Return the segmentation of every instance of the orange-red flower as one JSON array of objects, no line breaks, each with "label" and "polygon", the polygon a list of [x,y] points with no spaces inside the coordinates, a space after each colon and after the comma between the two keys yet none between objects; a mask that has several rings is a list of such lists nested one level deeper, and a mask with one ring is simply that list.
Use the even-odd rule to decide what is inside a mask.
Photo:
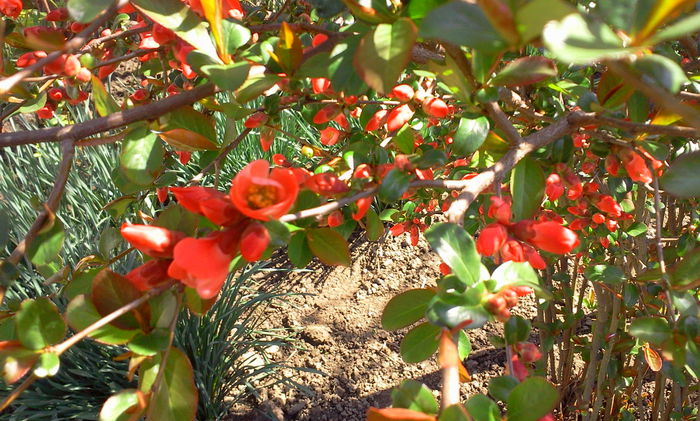
[{"label": "orange-red flower", "polygon": [[535,222],[531,227],[535,235],[527,241],[539,249],[556,254],[565,254],[569,252],[579,245],[579,240],[577,234],[573,231],[553,221]]},{"label": "orange-red flower", "polygon": [[322,145],[331,146],[337,144],[340,139],[341,135],[340,131],[331,126],[329,126],[324,129],[320,131],[320,141]]},{"label": "orange-red flower", "polygon": [[365,215],[369,209],[373,200],[373,196],[368,196],[370,197],[365,197],[358,199],[356,203],[357,207],[357,211],[352,214],[352,218],[356,221],[361,220]]},{"label": "orange-red flower", "polygon": [[595,207],[613,217],[620,217],[622,214],[622,209],[620,205],[616,202],[612,196],[608,195],[601,195],[594,203]]},{"label": "orange-red flower", "polygon": [[264,221],[278,218],[283,215],[291,208],[295,201],[299,190],[297,179],[291,170],[284,168],[275,168],[270,171],[269,164],[266,160],[257,160],[250,163],[234,177],[230,191],[231,201],[240,212],[249,217]]},{"label": "orange-red flower", "polygon": [[259,223],[253,223],[246,227],[241,235],[240,248],[241,254],[244,259],[250,262],[258,261],[270,243],[270,234],[264,225]]},{"label": "orange-red flower", "polygon": [[630,149],[624,148],[619,153],[622,163],[631,179],[634,181],[645,183],[651,183],[653,180],[651,171],[642,156]]},{"label": "orange-red flower", "polygon": [[349,190],[349,186],[334,174],[330,173],[318,173],[320,174],[315,174],[308,178],[304,182],[304,186],[315,193],[325,196],[331,196],[337,194],[346,192]]},{"label": "orange-red flower", "polygon": [[0,0],[0,13],[8,17],[13,18],[17,18],[23,9],[23,4],[21,0]]},{"label": "orange-red flower", "polygon": [[172,257],[174,248],[185,236],[184,234],[176,231],[172,231],[161,227],[146,225],[124,223],[121,228],[121,233],[124,239],[130,243],[135,248],[150,256],[154,257],[167,258]]},{"label": "orange-red flower", "polygon": [[238,252],[239,234],[237,229],[220,231],[203,238],[187,238],[179,242],[174,250],[173,261],[168,269],[168,275],[173,278],[179,280],[184,284],[195,289],[202,299],[210,299],[217,295],[224,283],[228,275],[230,262]]},{"label": "orange-red flower", "polygon": [[168,273],[168,269],[172,261],[171,260],[158,259],[154,260],[151,260],[135,268],[128,273],[126,277],[134,287],[140,291],[146,291],[161,284],[169,279]]},{"label": "orange-red flower", "polygon": [[508,233],[505,227],[499,223],[493,223],[482,229],[476,241],[476,247],[479,254],[486,256],[490,256],[499,251],[506,241],[508,236]]},{"label": "orange-red flower", "polygon": [[223,226],[230,226],[241,220],[242,216],[231,202],[228,196],[218,190],[211,188],[195,186],[189,187],[171,187],[170,190],[174,195],[181,206],[191,212],[204,216],[215,224]]}]

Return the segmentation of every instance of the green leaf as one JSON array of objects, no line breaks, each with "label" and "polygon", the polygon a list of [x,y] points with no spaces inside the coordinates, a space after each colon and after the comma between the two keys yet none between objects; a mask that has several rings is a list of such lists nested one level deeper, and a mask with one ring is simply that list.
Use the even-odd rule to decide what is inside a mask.
[{"label": "green leaf", "polygon": [[379,197],[386,202],[394,202],[400,199],[409,186],[410,181],[412,177],[411,175],[396,168],[394,168],[385,176],[379,189]]},{"label": "green leaf", "polygon": [[425,316],[425,312],[431,299],[436,293],[430,289],[412,289],[393,297],[387,304],[382,314],[381,322],[384,329],[392,331],[406,327],[416,322]]},{"label": "green leaf", "polygon": [[[459,326],[463,329],[476,329],[482,327],[490,320],[491,316],[484,308],[484,306],[480,303],[473,304],[465,303],[461,305],[453,302],[449,298],[446,300],[436,296],[431,303],[426,313],[426,317],[431,323],[452,329]],[[482,292],[486,290],[481,288]]]},{"label": "green leaf", "polygon": [[306,267],[313,257],[313,255],[308,244],[306,234],[303,230],[293,234],[289,243],[287,251],[290,261],[297,267],[301,268]]},{"label": "green leaf", "polygon": [[246,44],[251,38],[251,33],[249,29],[231,19],[226,19],[221,21],[222,27],[223,43],[226,47],[226,52],[233,55],[237,50],[239,48]]},{"label": "green leaf", "polygon": [[680,198],[688,198],[700,196],[700,179],[696,176],[698,167],[700,169],[700,152],[693,152],[682,155],[671,163],[668,169],[659,180],[661,188],[667,193]]},{"label": "green leaf", "polygon": [[488,389],[489,394],[499,401],[507,402],[509,396],[512,391],[520,382],[513,376],[508,375],[506,376],[501,376],[492,378],[489,380]]},{"label": "green leaf", "polygon": [[468,358],[472,350],[472,346],[470,340],[468,336],[464,330],[460,330],[458,336],[458,352],[460,360],[464,360]]},{"label": "green leaf", "polygon": [[234,91],[241,87],[247,79],[250,68],[250,64],[246,62],[239,62],[231,64],[206,65],[201,67],[201,71],[217,86],[224,91]]},{"label": "green leaf", "polygon": [[643,79],[646,83],[659,86],[674,94],[678,93],[683,85],[689,82],[684,70],[675,61],[660,55],[652,54],[642,56],[633,62],[632,66],[637,72],[641,73]]},{"label": "green leaf", "polygon": [[465,405],[468,412],[473,419],[473,421],[500,421],[501,417],[501,413],[496,403],[483,394],[477,394],[470,398]]},{"label": "green leaf", "polygon": [[526,379],[514,388],[508,397],[506,406],[509,421],[536,421],[554,409],[559,400],[559,394],[556,388],[544,378],[538,377],[531,377]]},{"label": "green leaf", "polygon": [[512,208],[515,221],[531,218],[539,209],[544,198],[545,180],[544,172],[540,166],[535,160],[528,158],[523,158],[515,167],[512,171],[510,181],[510,187],[513,201]]},{"label": "green leaf", "polygon": [[520,33],[522,42],[527,43],[541,35],[544,27],[548,22],[559,20],[572,13],[576,12],[576,8],[562,0],[532,0],[517,9],[515,17],[517,26]]},{"label": "green leaf", "polygon": [[504,336],[507,344],[514,345],[520,342],[523,342],[527,340],[531,331],[531,322],[517,315],[512,315],[504,324]]},{"label": "green leaf", "polygon": [[162,171],[164,151],[161,143],[156,134],[151,132],[144,126],[138,126],[127,134],[122,144],[122,149],[120,157],[120,165],[121,173],[130,181],[140,186],[146,186],[151,184]]},{"label": "green leaf", "polygon": [[92,21],[110,7],[113,2],[110,0],[68,0],[66,6],[68,10],[70,17],[74,20],[81,23],[87,23]]},{"label": "green leaf", "polygon": [[589,280],[596,282],[602,282],[608,284],[617,284],[627,279],[626,278],[625,274],[620,268],[608,265],[594,265],[586,268],[585,275]]},{"label": "green leaf", "polygon": [[543,40],[548,49],[561,61],[576,64],[585,64],[605,59],[615,59],[623,57],[634,52],[633,48],[625,48],[622,41],[613,30],[601,22],[590,19],[588,20],[578,13],[574,13],[557,22],[551,22],[546,25],[543,32]]},{"label": "green leaf", "polygon": [[42,297],[35,299],[30,299],[23,301],[15,317],[17,333],[19,341],[26,347],[32,350],[39,350],[59,342],[65,337],[67,326],[60,314],[57,307],[51,300],[46,297]]},{"label": "green leaf", "polygon": [[419,22],[431,11],[447,2],[449,0],[423,0],[421,1],[413,1],[408,3],[406,8],[406,12],[408,16],[415,22]]},{"label": "green leaf", "polygon": [[401,152],[405,154],[409,154],[413,153],[414,149],[415,136],[414,131],[409,124],[405,124],[402,128],[401,127],[393,137],[392,142],[398,147]]},{"label": "green leaf", "polygon": [[440,415],[437,421],[472,421],[469,415],[464,407],[460,404],[454,404],[444,409]]},{"label": "green leaf", "polygon": [[[74,331],[80,331],[103,317],[97,311],[92,303],[87,299],[85,295],[78,295],[69,303],[66,309],[66,319],[68,323]],[[132,338],[140,331],[138,330],[126,330],[120,329],[111,325],[106,325],[92,332],[89,337],[99,342],[116,345],[127,343]]]},{"label": "green leaf", "polygon": [[274,74],[264,74],[253,77],[249,77],[235,93],[235,98],[241,105],[256,98],[272,87],[282,79]]},{"label": "green leaf", "polygon": [[425,237],[433,249],[452,270],[452,271],[462,282],[465,287],[470,286],[479,281],[481,266],[481,262],[480,257],[476,250],[475,244],[472,238],[463,228],[456,224],[452,223],[439,223],[431,226],[425,233]]},{"label": "green leaf", "polygon": [[441,64],[435,61],[429,61],[428,68],[434,73],[435,73],[439,81],[460,100],[467,104],[472,104],[471,94],[472,90],[470,83],[466,78],[464,74],[460,69],[459,66],[452,57],[448,55],[445,58],[445,63]]},{"label": "green leaf", "polygon": [[13,284],[15,280],[19,277],[19,272],[17,268],[14,264],[10,262],[5,259],[0,259],[0,286],[6,288]]},{"label": "green leaf", "polygon": [[386,93],[391,91],[403,71],[410,60],[412,48],[417,36],[417,29],[411,20],[407,18],[400,18],[392,23],[383,23],[378,25],[364,36],[360,42],[355,53],[354,60],[355,69],[368,86],[381,93]]},{"label": "green leaf", "polygon": [[109,397],[105,402],[99,415],[99,421],[127,421],[138,415],[134,413],[130,412],[130,410],[139,404],[138,391],[135,389],[125,389]]},{"label": "green leaf", "polygon": [[643,223],[637,221],[632,224],[626,231],[627,234],[633,237],[636,237],[640,235],[644,234],[648,231],[648,227]]},{"label": "green leaf", "polygon": [[399,387],[391,392],[392,403],[392,407],[409,409],[415,411],[433,415],[437,414],[439,409],[438,404],[430,389],[420,382],[413,380],[405,380]]},{"label": "green leaf", "polygon": [[662,318],[658,317],[644,316],[646,317],[639,317],[633,320],[630,325],[629,331],[631,335],[638,338],[643,341],[651,343],[656,345],[660,345],[667,340],[671,338],[671,330],[666,320]]},{"label": "green leaf", "polygon": [[510,286],[527,286],[533,288],[537,295],[545,299],[551,299],[551,293],[545,289],[540,285],[538,275],[528,262],[518,262],[508,261],[496,268],[490,277],[496,281],[496,285],[491,289],[494,291],[500,291],[503,287]]},{"label": "green leaf", "polygon": [[[143,294],[134,288],[129,280],[123,276],[105,268],[94,277],[91,292],[91,299],[98,313],[103,317],[140,298]],[[150,321],[148,305],[144,304],[139,308],[125,314],[110,323],[117,327],[126,330],[137,329],[141,327],[141,321]]]},{"label": "green leaf", "polygon": [[312,253],[324,263],[330,265],[335,265],[350,266],[351,263],[348,244],[342,235],[330,228],[319,228],[317,229],[310,229],[306,231],[308,245]]},{"label": "green leaf", "polygon": [[116,228],[107,226],[101,233],[98,242],[98,250],[100,254],[104,259],[109,260],[111,256],[112,251],[121,244],[124,243],[120,233]]},{"label": "green leaf", "polygon": [[491,85],[502,86],[519,86],[533,84],[557,75],[557,68],[555,63],[550,59],[540,56],[524,57],[514,60],[506,65],[490,82]]},{"label": "green leaf", "polygon": [[161,328],[159,329],[155,329],[147,334],[139,334],[130,341],[128,345],[128,349],[139,355],[148,356],[152,356],[168,348],[169,344],[169,330]]},{"label": "green leaf", "polygon": [[490,124],[487,118],[482,116],[475,119],[465,117],[461,117],[456,131],[453,137],[453,143],[451,147],[454,152],[460,156],[465,156],[475,152],[479,149],[484,142],[490,129]]},{"label": "green leaf", "polygon": [[58,373],[60,366],[60,361],[59,357],[56,353],[50,352],[41,353],[34,370],[34,375],[41,378],[54,376]]},{"label": "green leaf", "polygon": [[373,209],[368,209],[366,216],[366,227],[367,237],[369,241],[378,241],[383,236],[385,232],[385,228],[378,215]]},{"label": "green leaf", "polygon": [[649,45],[657,44],[667,40],[678,39],[698,31],[700,28],[700,13],[695,13],[687,17],[671,24],[657,32],[647,41]]},{"label": "green leaf", "polygon": [[465,46],[486,52],[495,52],[503,50],[507,45],[497,30],[493,27],[480,7],[475,4],[462,1],[452,1],[431,11],[423,20],[419,33],[422,38],[435,39],[449,42],[453,44]]},{"label": "green leaf", "polygon": [[355,71],[354,62],[357,50],[362,38],[359,36],[350,36],[335,45],[328,58],[327,63],[329,77],[335,90],[339,91],[344,90],[347,92],[364,92],[367,88],[366,84],[360,76],[358,72]]},{"label": "green leaf", "polygon": [[48,264],[58,258],[65,238],[65,234],[62,222],[57,218],[53,220],[53,224],[49,230],[44,232],[40,232],[31,242],[27,250],[26,255],[35,265],[40,266]]},{"label": "green leaf", "polygon": [[438,338],[441,328],[429,323],[422,323],[410,330],[403,339],[400,344],[400,354],[404,361],[408,363],[416,363],[425,360],[435,353],[438,347]]},{"label": "green leaf", "polygon": [[28,99],[16,112],[11,115],[18,113],[33,113],[45,106],[47,100],[47,96],[46,91],[42,91],[36,97]]},{"label": "green leaf", "polygon": [[119,105],[107,90],[104,85],[100,80],[100,79],[93,75],[92,78],[92,97],[97,113],[103,117],[120,111],[121,109]]},{"label": "green leaf", "polygon": [[207,24],[203,21],[184,3],[178,0],[133,0],[132,3],[137,9],[146,15],[155,22],[173,31],[181,38],[197,49],[214,58],[218,58],[218,54],[207,29]]},{"label": "green leaf", "polygon": [[160,118],[161,124],[160,131],[166,132],[176,129],[183,129],[200,135],[209,140],[212,146],[192,149],[192,150],[203,149],[216,149],[217,137],[215,126],[215,122],[213,118],[196,110],[191,106],[183,106],[172,111]]},{"label": "green leaf", "polygon": [[6,246],[9,240],[10,230],[10,219],[8,213],[4,209],[0,209],[0,250],[3,250]]},{"label": "green leaf", "polygon": [[[149,402],[147,417],[148,421],[194,420],[197,410],[198,392],[195,386],[192,365],[186,355],[180,350],[173,347],[168,354],[164,373],[160,385]],[[161,364],[154,361],[148,361],[143,364],[145,370],[151,364]]]},{"label": "green leaf", "polygon": [[[700,249],[697,248],[684,255],[682,259],[674,265],[669,272],[671,279],[671,285],[679,287],[686,287],[695,284],[698,279],[698,274],[700,270]],[[658,276],[654,279],[661,279],[660,272],[658,272]]]}]

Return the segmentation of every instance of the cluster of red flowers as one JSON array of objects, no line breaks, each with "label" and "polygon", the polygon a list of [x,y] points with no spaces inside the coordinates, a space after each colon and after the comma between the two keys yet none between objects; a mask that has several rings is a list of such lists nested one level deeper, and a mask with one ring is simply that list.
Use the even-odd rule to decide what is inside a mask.
[{"label": "cluster of red flowers", "polygon": [[0,14],[4,15],[11,18],[17,18],[23,9],[23,4],[21,0],[0,0]]},{"label": "cluster of red flowers", "polygon": [[543,213],[538,220],[523,220],[515,223],[511,223],[511,205],[509,200],[493,196],[487,213],[488,217],[497,220],[481,230],[476,242],[477,251],[482,255],[489,256],[496,256],[498,261],[529,262],[535,269],[544,269],[546,265],[536,248],[548,252],[556,254],[567,254],[579,245],[578,236],[571,230],[561,225],[561,221],[551,220],[549,214]]},{"label": "cluster of red flowers", "polygon": [[519,298],[530,294],[534,292],[532,288],[524,286],[510,286],[502,288],[498,293],[492,294],[486,297],[485,309],[490,313],[495,316],[497,320],[504,322],[507,321],[510,316],[510,309],[518,304]]},{"label": "cluster of red flowers", "polygon": [[605,167],[609,174],[614,176],[618,176],[620,165],[621,162],[631,180],[648,184],[653,181],[653,177],[652,172],[647,164],[646,159],[650,162],[658,177],[662,172],[663,163],[656,159],[640,147],[641,154],[630,148],[626,148],[618,146],[613,146],[610,153],[607,157],[605,163]]},{"label": "cluster of red flowers", "polygon": [[248,261],[258,261],[270,243],[270,235],[262,222],[278,218],[287,212],[295,202],[299,188],[296,176],[291,170],[283,168],[270,169],[267,161],[259,160],[250,163],[234,178],[228,195],[211,188],[199,187],[173,187],[169,189],[183,208],[205,217],[222,228],[200,238],[188,237],[182,233],[155,226],[124,224],[121,229],[122,236],[134,247],[154,259],[134,269],[126,276],[138,290],[146,290],[173,279],[195,289],[202,298],[209,299],[216,296],[226,279],[232,259],[239,254]]}]

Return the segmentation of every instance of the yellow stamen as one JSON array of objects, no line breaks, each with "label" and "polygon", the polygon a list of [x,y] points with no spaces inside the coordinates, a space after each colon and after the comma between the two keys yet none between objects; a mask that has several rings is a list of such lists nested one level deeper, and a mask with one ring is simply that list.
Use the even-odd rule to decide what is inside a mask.
[{"label": "yellow stamen", "polygon": [[247,200],[250,207],[254,209],[259,209],[271,206],[277,203],[277,188],[270,186],[252,185],[248,190]]}]

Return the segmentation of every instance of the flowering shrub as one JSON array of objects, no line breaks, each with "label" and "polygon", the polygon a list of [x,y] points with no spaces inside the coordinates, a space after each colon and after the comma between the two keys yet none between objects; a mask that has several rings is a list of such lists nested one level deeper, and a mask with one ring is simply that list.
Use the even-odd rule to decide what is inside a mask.
[{"label": "flowering shrub", "polygon": [[[414,246],[423,235],[443,261],[436,284],[400,293],[383,309],[382,326],[390,331],[409,327],[400,350],[406,363],[422,361],[436,353],[442,374],[441,405],[423,384],[407,380],[393,395],[393,408],[368,408],[368,420],[494,420],[503,417],[496,400],[504,403],[508,420],[551,420],[556,417],[646,417],[642,386],[648,369],[656,375],[656,390],[650,401],[654,417],[685,419],[695,416],[700,358],[695,199],[700,193],[696,140],[700,135],[697,86],[699,17],[694,2],[679,0],[577,1],[571,0],[383,1],[286,1],[274,11],[254,1],[220,0],[68,0],[65,5],[25,9],[22,1],[0,0],[2,120],[19,113],[34,113],[45,128],[0,134],[0,148],[59,141],[64,155],[54,187],[30,231],[0,263],[3,292],[31,262],[43,274],[65,282],[69,305],[63,315],[48,297],[27,300],[4,314],[15,326],[0,339],[0,363],[6,383],[22,382],[0,405],[3,410],[34,381],[60,371],[60,355],[83,338],[126,347],[130,378],[138,373],[138,388],[123,390],[105,401],[100,419],[194,420],[197,398],[190,360],[172,343],[178,315],[185,307],[205,318],[230,273],[285,246],[292,264],[303,268],[314,256],[327,265],[350,265],[346,234],[360,226],[371,240],[408,233]],[[139,252],[144,262],[123,275],[109,269],[112,262],[89,256],[60,276],[59,252],[66,233],[57,215],[76,148],[119,144],[120,156],[112,178],[123,197],[104,206],[119,223],[130,252]],[[465,330],[479,328],[489,321],[503,322],[503,335],[492,340],[506,351],[506,374],[490,380],[489,395],[460,396],[459,384],[470,379],[463,363],[471,349]],[[255,136],[264,152],[273,150],[278,137],[293,138],[306,161],[280,154],[246,163],[223,192],[217,187],[221,162],[248,136]],[[118,101],[105,83],[122,61],[136,61],[140,86]],[[535,323],[510,313],[521,298],[535,293],[538,311]],[[281,127],[290,114],[301,116],[308,138],[296,137]],[[593,309],[597,315],[591,337],[579,334],[580,321]],[[196,167],[200,173],[184,185],[171,176],[184,166]],[[93,112],[93,119],[75,121],[72,111],[81,102]],[[216,172],[214,187],[198,185],[211,170]],[[144,213],[146,201],[162,204],[158,212]],[[226,132],[214,123],[215,114],[227,121]],[[573,369],[578,358],[587,362],[581,373]],[[534,327],[540,338],[536,345],[530,337]]]}]

